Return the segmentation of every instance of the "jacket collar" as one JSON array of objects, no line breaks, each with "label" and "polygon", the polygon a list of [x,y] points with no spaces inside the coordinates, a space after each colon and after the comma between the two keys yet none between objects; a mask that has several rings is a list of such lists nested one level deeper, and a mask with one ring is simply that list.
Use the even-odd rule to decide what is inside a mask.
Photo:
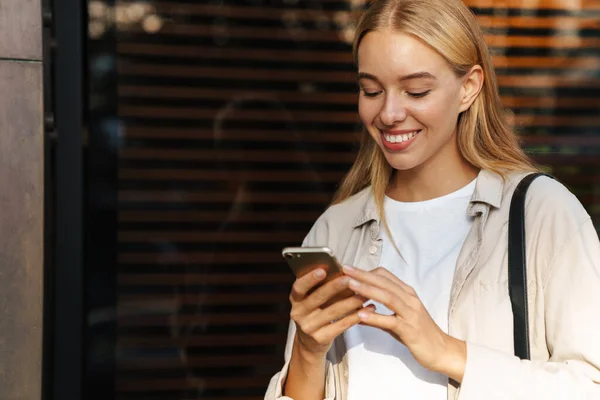
[{"label": "jacket collar", "polygon": [[473,216],[479,212],[482,204],[485,204],[495,208],[499,208],[501,204],[504,188],[504,180],[500,175],[491,171],[482,169],[479,173],[478,176],[475,189],[470,201],[467,211],[468,215]]},{"label": "jacket collar", "polygon": [[362,210],[358,215],[355,221],[354,220],[353,228],[359,227],[367,222],[371,221],[375,221],[379,224],[380,217],[378,212],[372,191],[372,187],[370,186],[363,190],[368,191],[366,202]]},{"label": "jacket collar", "polygon": [[[487,205],[498,209],[501,205],[504,187],[504,182],[502,177],[498,174],[491,171],[482,169],[478,175],[475,189],[470,201],[467,211],[467,215],[474,216],[482,211],[482,205]],[[367,191],[365,205],[354,222],[353,229],[371,221],[380,222],[380,218],[370,186],[364,190]]]}]

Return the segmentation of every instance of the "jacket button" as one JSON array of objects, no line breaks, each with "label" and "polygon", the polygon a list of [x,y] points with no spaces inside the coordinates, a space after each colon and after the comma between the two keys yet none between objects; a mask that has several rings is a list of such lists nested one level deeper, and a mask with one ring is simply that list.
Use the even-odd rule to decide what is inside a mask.
[{"label": "jacket button", "polygon": [[369,249],[369,253],[372,255],[376,254],[378,249],[377,248],[376,246],[371,246]]}]

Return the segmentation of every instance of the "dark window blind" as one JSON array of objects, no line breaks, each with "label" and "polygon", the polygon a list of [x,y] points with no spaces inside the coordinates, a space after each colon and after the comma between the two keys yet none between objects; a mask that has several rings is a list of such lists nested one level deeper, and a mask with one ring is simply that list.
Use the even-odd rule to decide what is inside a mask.
[{"label": "dark window blind", "polygon": [[[357,114],[357,89],[350,45],[354,23],[364,5],[361,1],[310,0],[224,0],[216,2],[184,1],[119,1],[109,7],[93,0],[90,4],[90,38],[97,41],[112,23],[116,30],[118,113],[121,126],[118,161],[117,370],[117,398],[122,400],[195,399],[261,400],[270,376],[281,367],[289,311],[288,296],[293,277],[280,256],[282,246],[299,245],[317,217],[324,211],[336,186],[354,159],[360,127]],[[504,104],[515,112],[515,120],[528,151],[576,193],[596,222],[600,224],[600,4],[596,1],[498,1],[468,0],[484,30],[493,54]]]}]

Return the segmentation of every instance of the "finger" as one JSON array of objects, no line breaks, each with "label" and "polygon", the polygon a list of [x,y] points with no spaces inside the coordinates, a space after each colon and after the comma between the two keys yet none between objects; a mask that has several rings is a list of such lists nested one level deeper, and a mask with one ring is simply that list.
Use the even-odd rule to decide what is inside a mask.
[{"label": "finger", "polygon": [[384,267],[377,267],[376,269],[372,270],[372,273],[383,277],[392,282],[401,286],[403,285],[408,286],[401,280],[395,275]]},{"label": "finger", "polygon": [[384,315],[372,312],[366,312],[362,310],[357,313],[361,325],[365,325],[379,328],[388,331],[396,331],[398,327],[402,322],[398,320],[397,316],[393,315]]},{"label": "finger", "polygon": [[339,301],[324,309],[317,309],[302,320],[302,330],[305,332],[315,332],[324,327],[341,320],[351,314],[363,310],[367,312],[372,312],[376,309],[373,303],[363,308],[363,299],[358,296],[353,296],[346,299]]},{"label": "finger", "polygon": [[290,315],[293,321],[298,321],[303,320],[303,330],[307,332],[315,330],[319,328],[326,323],[328,323],[334,318],[324,318],[321,316],[323,309],[328,308],[331,304],[335,304],[342,300],[354,297],[358,299],[359,303],[351,311],[361,307],[368,299],[356,295],[346,288],[349,278],[342,276],[324,284],[309,295],[296,302],[292,302],[292,307]]},{"label": "finger", "polygon": [[392,311],[401,316],[405,314],[407,310],[411,310],[407,302],[400,296],[398,296],[388,290],[383,289],[369,284],[351,279],[349,283],[349,288],[358,294],[382,304]]},{"label": "finger", "polygon": [[361,296],[354,296],[338,302],[324,310],[318,309],[303,319],[302,324],[302,330],[307,333],[316,332],[325,327],[338,322],[339,321],[354,313],[355,315],[358,311],[373,312],[376,308],[374,304],[363,307]]},{"label": "finger", "polygon": [[318,308],[324,304],[333,297],[338,294],[349,288],[348,287],[349,277],[341,276],[337,278],[326,283],[317,289],[306,298],[304,306],[308,310],[314,310]]},{"label": "finger", "polygon": [[318,316],[319,322],[323,325],[333,320],[337,320],[353,312],[362,309],[363,305],[367,300],[361,296],[356,296],[356,295],[337,302],[324,309]]},{"label": "finger", "polygon": [[373,313],[374,309],[374,305],[370,305],[356,312],[355,312],[332,323],[326,325],[321,328],[316,334],[318,340],[328,340],[329,342],[351,327],[360,323],[360,319],[358,316],[358,312],[365,312],[368,314]]},{"label": "finger", "polygon": [[389,287],[385,289],[391,290],[394,294],[398,296],[408,305],[416,309],[421,305],[422,305],[421,301],[413,287],[396,277],[393,273],[382,267],[378,267],[371,272],[384,278],[389,281],[393,282],[397,287],[393,289]]},{"label": "finger", "polygon": [[413,287],[412,287],[400,279],[390,271],[383,267],[378,267],[372,272],[387,279],[398,285],[411,295],[416,295],[416,292]]},{"label": "finger", "polygon": [[396,277],[390,272],[384,268],[380,267],[370,272],[347,266],[343,267],[345,274],[359,281],[368,283],[373,286],[379,287],[393,293],[397,293],[400,295],[404,294],[398,292],[402,291],[408,295],[415,295],[415,291],[408,285]]},{"label": "finger", "polygon": [[348,266],[344,266],[343,269],[344,273],[354,279],[359,281],[368,283],[375,286],[385,289],[389,289],[394,283],[389,280],[385,275],[384,277],[385,272],[381,271],[366,271],[356,268]]},{"label": "finger", "polygon": [[296,302],[301,301],[312,288],[313,288],[326,277],[326,273],[324,269],[318,267],[317,269],[299,278],[297,278],[292,287],[290,298],[291,302]]}]

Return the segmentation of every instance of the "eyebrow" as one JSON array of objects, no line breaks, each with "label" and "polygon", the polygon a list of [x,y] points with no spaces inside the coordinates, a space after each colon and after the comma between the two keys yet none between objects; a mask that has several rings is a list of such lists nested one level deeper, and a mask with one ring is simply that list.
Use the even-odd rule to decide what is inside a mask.
[{"label": "eyebrow", "polygon": [[[438,80],[435,76],[430,73],[426,72],[418,72],[400,77],[398,81],[403,81],[415,79],[423,79]],[[368,79],[378,81],[377,77],[371,74],[363,72],[358,72],[358,79]]]}]

